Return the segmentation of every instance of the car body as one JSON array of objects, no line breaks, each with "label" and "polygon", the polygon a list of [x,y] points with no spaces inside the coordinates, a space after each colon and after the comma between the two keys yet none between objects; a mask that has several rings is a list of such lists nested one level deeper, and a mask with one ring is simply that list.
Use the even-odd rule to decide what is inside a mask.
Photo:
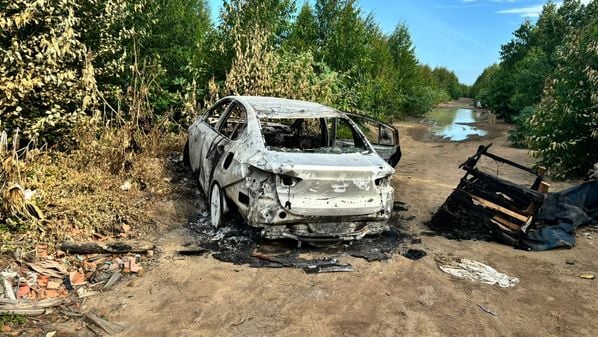
[{"label": "car body", "polygon": [[[378,233],[388,228],[395,194],[390,181],[401,155],[397,130],[389,125],[364,117],[352,115],[353,120],[345,113],[317,103],[278,98],[250,96],[230,96],[220,100],[189,127],[189,137],[185,152],[191,169],[198,174],[199,184],[208,197],[212,224],[222,226],[225,213],[232,209],[238,211],[250,226],[261,228],[263,237],[271,239],[287,238],[304,241],[356,240],[369,233]],[[366,131],[367,136],[359,129],[358,124]]]}]

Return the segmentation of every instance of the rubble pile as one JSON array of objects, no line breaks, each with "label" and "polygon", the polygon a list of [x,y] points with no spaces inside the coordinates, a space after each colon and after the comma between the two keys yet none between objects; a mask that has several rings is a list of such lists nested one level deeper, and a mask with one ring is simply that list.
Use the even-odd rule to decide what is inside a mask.
[{"label": "rubble pile", "polygon": [[51,255],[45,253],[46,246],[38,246],[36,257],[15,255],[15,259],[0,269],[0,314],[31,315],[36,315],[48,313],[68,308],[68,312],[77,311],[82,300],[87,297],[96,295],[111,288],[120,280],[128,275],[143,275],[143,266],[153,255],[153,250],[148,250],[144,255],[137,253],[98,253],[73,255],[60,250]]}]

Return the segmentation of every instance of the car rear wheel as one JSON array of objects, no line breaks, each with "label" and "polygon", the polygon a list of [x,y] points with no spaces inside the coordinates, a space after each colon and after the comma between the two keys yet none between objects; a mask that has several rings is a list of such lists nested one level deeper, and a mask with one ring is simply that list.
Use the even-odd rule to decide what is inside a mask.
[{"label": "car rear wheel", "polygon": [[221,227],[224,222],[224,217],[226,208],[224,195],[218,184],[214,183],[211,190],[210,197],[210,208],[211,224],[215,227]]}]

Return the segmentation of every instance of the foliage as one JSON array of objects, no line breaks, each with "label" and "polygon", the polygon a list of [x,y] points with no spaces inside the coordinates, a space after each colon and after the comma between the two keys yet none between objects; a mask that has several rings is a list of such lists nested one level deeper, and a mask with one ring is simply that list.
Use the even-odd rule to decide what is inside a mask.
[{"label": "foliage", "polygon": [[2,327],[6,325],[12,325],[16,324],[21,325],[25,324],[28,321],[26,316],[22,315],[12,314],[6,314],[2,313],[4,314],[0,314],[0,327]]},{"label": "foliage", "polygon": [[[248,41],[242,37],[253,34],[253,29],[257,26],[266,31],[268,35],[267,46],[279,46],[288,35],[291,25],[291,20],[295,7],[295,2],[291,0],[269,0],[265,1],[251,0],[225,0],[220,13],[220,22],[214,33],[208,39],[210,56],[207,61],[210,77],[214,77],[218,81],[223,81],[231,67],[237,50],[236,41]],[[243,50],[248,46],[242,45],[240,46]]]},{"label": "foliage", "polygon": [[76,14],[77,6],[74,1],[61,1],[57,3],[50,0],[29,1],[25,0],[15,0],[0,6],[0,95],[0,129],[22,130],[28,139],[51,138],[60,136],[73,126],[85,111],[89,108],[94,90],[95,82],[93,75],[93,68],[86,57],[86,47],[81,40],[80,21]]},{"label": "foliage", "polygon": [[471,88],[470,95],[475,99],[487,102],[489,99],[485,98],[489,95],[488,89],[491,84],[496,81],[493,78],[498,71],[500,66],[497,64],[493,64],[483,70],[482,74],[478,77],[474,83]]},{"label": "foliage", "polygon": [[312,53],[317,51],[318,41],[318,23],[313,11],[313,9],[309,2],[305,2],[295,20],[288,38],[285,42],[287,46],[298,51],[298,52],[311,51]]},{"label": "foliage", "polygon": [[252,95],[275,96],[306,100],[317,101],[327,104],[341,103],[342,76],[327,69],[325,65],[316,63],[311,52],[294,53],[284,50],[275,51],[268,42],[270,38],[267,31],[261,27],[255,26],[252,34],[243,36],[237,34],[234,43],[236,52],[231,69],[227,74],[223,88],[216,86],[216,94],[214,98],[226,95]]},{"label": "foliage", "polygon": [[534,107],[530,106],[524,108],[520,114],[515,117],[513,121],[516,126],[514,129],[509,130],[508,139],[512,143],[514,147],[523,148],[527,148],[526,138],[532,130],[530,125],[528,122],[529,118],[534,114]]},{"label": "foliage", "polygon": [[529,128],[526,138],[534,156],[538,158],[540,163],[550,168],[555,175],[561,177],[586,175],[594,163],[598,162],[598,105],[598,21],[594,20],[590,25],[578,32],[569,35],[565,44],[558,54],[557,66],[546,87],[542,100],[535,111],[527,121]]},{"label": "foliage", "polygon": [[549,168],[554,175],[561,177],[586,175],[589,169],[598,159],[596,155],[598,117],[596,113],[596,43],[597,39],[596,26],[598,19],[598,4],[594,1],[585,6],[576,0],[565,0],[561,6],[551,2],[545,5],[536,23],[525,21],[514,33],[514,38],[501,48],[501,63],[485,69],[472,88],[474,96],[506,120],[515,122],[517,128],[510,132],[509,139],[517,146],[529,146],[532,155],[538,159],[539,163]]},{"label": "foliage", "polygon": [[433,69],[432,74],[435,83],[437,87],[444,90],[449,94],[452,99],[456,99],[467,93],[463,86],[459,82],[457,77],[453,71],[451,71],[444,67],[438,67]]},{"label": "foliage", "polygon": [[482,73],[474,85],[474,96],[507,121],[512,121],[527,107],[534,106],[540,102],[545,84],[545,80],[555,69],[559,51],[565,42],[567,35],[585,25],[588,21],[590,16],[586,6],[582,5],[579,0],[565,0],[560,7],[554,2],[546,3],[536,23],[526,20],[513,34],[513,39],[501,47],[501,61],[498,67],[492,67],[492,77],[489,81],[488,74]]},{"label": "foliage", "polygon": [[[255,92],[317,100],[348,110],[369,112],[376,116],[397,117],[422,113],[448,94],[454,98],[467,93],[454,74],[445,68],[436,68],[429,74],[422,71],[407,26],[400,23],[391,34],[384,34],[373,17],[362,13],[357,0],[317,0],[313,5],[306,1],[297,14],[295,0],[225,0],[217,26],[210,22],[207,0],[65,0],[61,2],[16,0],[0,8],[0,51],[3,61],[0,67],[0,101],[1,127],[11,131],[20,128],[26,139],[40,137],[51,144],[63,138],[84,115],[111,120],[139,120],[140,107],[130,105],[141,102],[137,94],[144,96],[146,115],[155,118],[174,112],[175,120],[188,120],[198,99],[211,100],[218,88],[223,88],[219,94],[235,92]],[[136,82],[144,72],[147,83]]]}]

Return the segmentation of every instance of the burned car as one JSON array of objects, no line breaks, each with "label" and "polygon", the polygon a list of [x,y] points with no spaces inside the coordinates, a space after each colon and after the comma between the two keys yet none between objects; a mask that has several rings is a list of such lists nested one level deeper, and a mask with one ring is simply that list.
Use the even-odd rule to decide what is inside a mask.
[{"label": "burned car", "polygon": [[260,228],[263,237],[271,239],[287,238],[304,241],[356,240],[370,233],[378,233],[387,228],[393,205],[394,193],[390,181],[401,155],[397,130],[389,125],[361,116],[347,114],[320,104],[302,101],[267,97],[235,96],[221,99],[189,128],[189,137],[185,149],[185,159],[198,177],[200,186],[208,197],[212,225],[222,226],[226,212],[238,211],[250,226]]}]

